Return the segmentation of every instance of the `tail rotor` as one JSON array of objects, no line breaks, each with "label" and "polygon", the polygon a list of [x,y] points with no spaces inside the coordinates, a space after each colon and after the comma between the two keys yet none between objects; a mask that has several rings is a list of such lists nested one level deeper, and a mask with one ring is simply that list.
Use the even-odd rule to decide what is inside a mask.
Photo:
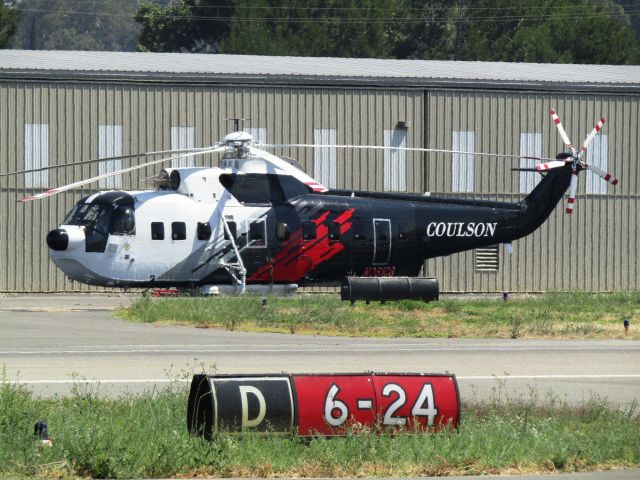
[{"label": "tail rotor", "polygon": [[565,158],[549,162],[536,165],[535,168],[538,171],[547,171],[565,166],[571,164],[572,173],[571,182],[569,188],[569,196],[566,211],[569,214],[573,213],[578,183],[578,171],[587,169],[613,185],[618,185],[618,180],[609,173],[592,164],[587,164],[584,158],[588,147],[595,137],[602,129],[606,120],[602,117],[596,124],[593,129],[585,139],[579,152],[575,149],[562,125],[561,121],[555,110],[551,108],[550,113],[561,137],[565,144],[569,148],[570,153],[558,155]]}]

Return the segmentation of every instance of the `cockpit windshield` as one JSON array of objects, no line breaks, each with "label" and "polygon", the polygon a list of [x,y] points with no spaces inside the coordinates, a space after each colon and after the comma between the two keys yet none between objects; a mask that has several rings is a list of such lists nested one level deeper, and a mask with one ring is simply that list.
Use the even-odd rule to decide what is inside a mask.
[{"label": "cockpit windshield", "polygon": [[70,225],[75,225],[84,226],[88,229],[94,230],[107,235],[109,231],[110,215],[111,209],[107,206],[99,204],[90,204],[81,202],[77,204],[73,210],[69,214],[63,224]]},{"label": "cockpit windshield", "polygon": [[84,226],[88,230],[92,230],[102,234],[125,235],[131,235],[135,234],[135,220],[133,208],[125,206],[121,206],[113,207],[108,205],[102,204],[79,202],[65,219],[64,224]]}]

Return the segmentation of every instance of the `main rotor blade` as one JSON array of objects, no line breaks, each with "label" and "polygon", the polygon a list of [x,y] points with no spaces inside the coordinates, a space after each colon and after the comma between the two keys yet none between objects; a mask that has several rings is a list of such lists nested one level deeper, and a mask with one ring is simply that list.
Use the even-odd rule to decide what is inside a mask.
[{"label": "main rotor blade", "polygon": [[204,150],[208,150],[215,147],[200,147],[202,148],[184,149],[179,149],[148,152],[100,158],[93,159],[71,163],[62,164],[30,169],[21,170],[12,172],[0,173],[0,177],[10,176],[14,175],[41,171],[86,164],[96,163],[106,161],[135,158],[147,156],[151,156],[182,153],[188,154],[200,152]]},{"label": "main rotor blade", "polygon": [[587,164],[585,167],[586,169],[591,171],[602,178],[604,180],[611,183],[613,185],[617,185],[619,182],[619,180],[613,177],[610,173],[606,172],[598,167],[594,165]]},{"label": "main rotor blade", "polygon": [[505,154],[499,154],[479,152],[473,152],[454,150],[407,147],[372,146],[360,145],[304,144],[262,144],[259,148],[277,148],[332,148],[386,150],[391,150],[412,151],[434,153],[446,153],[481,156],[501,158],[522,158],[543,161],[547,160],[552,161],[555,159],[542,157]]},{"label": "main rotor blade", "polygon": [[606,121],[604,117],[603,116],[596,124],[593,129],[590,133],[586,138],[581,149],[581,154],[586,151],[588,146],[594,138],[597,133],[603,128],[605,121]]},{"label": "main rotor blade", "polygon": [[563,127],[560,119],[555,110],[556,109],[551,109],[550,112],[553,120],[557,127],[562,139],[563,139],[564,143],[568,146],[574,156],[576,152],[571,142]]},{"label": "main rotor blade", "polygon": [[569,189],[569,196],[566,211],[567,214],[572,214],[573,212],[576,194],[578,177],[577,172],[573,171],[572,174],[571,181]]},{"label": "main rotor blade", "polygon": [[[19,200],[19,202],[25,202],[39,199],[51,196],[77,187],[95,182],[100,180],[106,178],[157,164],[180,158],[183,155],[176,155],[167,157],[131,167],[108,173],[94,177],[51,189],[34,195],[25,197]],[[210,148],[205,150],[193,153],[192,156],[218,152],[225,151],[227,147],[219,146],[214,148]]]}]

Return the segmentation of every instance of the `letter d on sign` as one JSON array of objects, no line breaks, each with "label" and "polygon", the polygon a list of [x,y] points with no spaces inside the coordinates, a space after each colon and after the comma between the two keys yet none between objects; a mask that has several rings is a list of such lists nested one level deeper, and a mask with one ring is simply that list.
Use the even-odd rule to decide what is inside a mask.
[{"label": "letter d on sign", "polygon": [[[242,385],[239,388],[241,398],[242,414],[242,428],[253,427],[257,427],[264,420],[266,413],[266,402],[262,393],[257,387]],[[248,395],[252,394],[257,398],[259,405],[259,413],[255,418],[251,419],[249,417],[249,408]]]}]

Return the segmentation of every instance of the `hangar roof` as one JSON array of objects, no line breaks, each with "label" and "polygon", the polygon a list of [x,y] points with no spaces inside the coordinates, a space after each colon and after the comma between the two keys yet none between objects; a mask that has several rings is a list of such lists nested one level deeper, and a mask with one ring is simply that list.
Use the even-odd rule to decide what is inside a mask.
[{"label": "hangar roof", "polygon": [[243,55],[176,53],[0,50],[0,78],[86,78],[138,81],[158,79],[178,81],[201,82],[241,81],[248,83],[305,84],[336,84],[401,86],[488,86],[517,89],[558,89],[577,88],[583,90],[616,90],[621,92],[640,89],[640,66],[582,65],[492,62],[305,57],[286,57]]}]

